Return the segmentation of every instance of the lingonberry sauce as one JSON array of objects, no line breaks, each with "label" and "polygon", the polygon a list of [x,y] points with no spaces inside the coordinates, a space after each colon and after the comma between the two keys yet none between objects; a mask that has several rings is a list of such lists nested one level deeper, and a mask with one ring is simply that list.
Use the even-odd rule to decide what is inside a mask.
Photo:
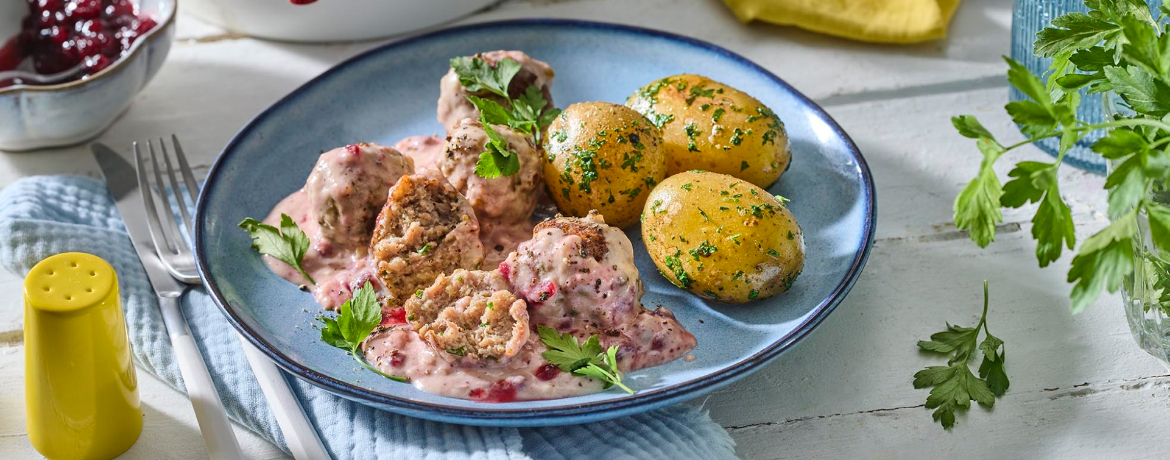
[{"label": "lingonberry sauce", "polygon": [[30,12],[22,21],[20,34],[8,40],[0,50],[0,71],[17,69],[27,60],[32,70],[39,74],[53,74],[69,70],[82,64],[83,70],[70,78],[76,80],[103,70],[125,53],[137,39],[158,24],[152,17],[140,14],[136,5],[129,0],[26,0]]}]

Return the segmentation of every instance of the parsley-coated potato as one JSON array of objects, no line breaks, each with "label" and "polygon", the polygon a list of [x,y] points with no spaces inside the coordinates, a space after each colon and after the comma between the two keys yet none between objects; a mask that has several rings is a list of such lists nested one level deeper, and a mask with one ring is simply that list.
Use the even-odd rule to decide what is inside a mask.
[{"label": "parsley-coated potato", "polygon": [[789,142],[784,125],[774,112],[752,96],[726,85],[698,75],[682,74],[664,78],[644,86],[627,99],[626,105],[640,112],[662,130],[667,158],[667,175],[698,169],[731,175],[765,188],[776,181],[789,166],[791,158]]},{"label": "parsley-coated potato", "polygon": [[638,113],[624,106],[605,102],[586,102],[570,105],[548,126],[545,148],[544,175],[548,191],[562,213],[583,218],[593,209],[602,214],[606,223],[618,227],[625,227],[636,222],[651,188],[664,178],[666,170],[660,131]]},{"label": "parsley-coated potato", "polygon": [[749,302],[787,291],[802,271],[804,260],[804,238],[796,220],[779,199],[751,183],[727,175],[701,171],[689,171],[668,177],[650,192],[642,217],[642,237],[649,253],[662,274],[675,285],[705,298],[733,303]]}]

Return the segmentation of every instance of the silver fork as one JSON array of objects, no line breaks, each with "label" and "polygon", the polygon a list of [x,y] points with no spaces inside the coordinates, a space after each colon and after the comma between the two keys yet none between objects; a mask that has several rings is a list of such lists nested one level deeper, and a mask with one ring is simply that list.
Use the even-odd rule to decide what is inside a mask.
[{"label": "silver fork", "polygon": [[[188,284],[200,284],[201,280],[196,267],[194,255],[180,227],[179,219],[187,236],[193,235],[193,220],[188,210],[188,201],[194,207],[199,188],[177,137],[172,135],[174,156],[183,180],[181,187],[165,141],[158,138],[161,154],[156,154],[153,141],[148,140],[147,144],[154,177],[154,186],[160,195],[159,199],[154,199],[144,163],[145,159],[135,142],[134,147],[140,182],[146,201],[158,207],[147,206],[148,221],[155,247],[167,270],[175,279]],[[239,339],[246,356],[292,453],[296,460],[313,460],[330,458],[317,432],[312,426],[284,376],[276,365],[240,335]],[[178,219],[168,196],[173,196],[178,209]],[[165,168],[165,176],[168,180],[164,182],[164,171],[160,168],[159,155]]]}]

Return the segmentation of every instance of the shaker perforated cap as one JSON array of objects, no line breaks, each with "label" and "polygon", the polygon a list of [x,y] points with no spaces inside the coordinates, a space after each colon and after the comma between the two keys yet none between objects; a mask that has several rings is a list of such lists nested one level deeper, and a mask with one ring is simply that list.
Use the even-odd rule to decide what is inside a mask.
[{"label": "shaker perforated cap", "polygon": [[33,267],[25,278],[24,287],[26,301],[30,307],[47,312],[67,312],[80,310],[101,303],[110,296],[111,291],[116,291],[116,276],[112,267],[103,259],[91,254],[73,252],[58,254],[45,259]]}]

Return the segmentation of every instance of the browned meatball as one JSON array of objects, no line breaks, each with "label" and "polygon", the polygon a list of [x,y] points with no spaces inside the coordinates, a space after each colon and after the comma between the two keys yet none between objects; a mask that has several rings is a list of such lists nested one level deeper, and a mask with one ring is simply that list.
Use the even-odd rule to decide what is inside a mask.
[{"label": "browned meatball", "polygon": [[[478,119],[479,113],[476,107],[465,97],[470,94],[493,100],[507,107],[511,106],[505,99],[485,91],[477,93],[470,93],[464,88],[454,70],[450,69],[441,80],[437,114],[438,121],[451,133],[464,118]],[[510,82],[508,90],[510,97],[516,98],[523,94],[529,86],[534,85],[540,88],[547,103],[546,108],[553,107],[550,89],[555,74],[547,63],[533,59],[523,52],[499,50],[475,55],[494,67],[497,62],[506,58],[510,58],[521,64],[521,68]]]},{"label": "browned meatball", "polygon": [[439,162],[440,171],[454,187],[467,198],[479,219],[498,225],[505,225],[527,221],[532,214],[539,196],[538,189],[543,187],[542,168],[538,152],[528,137],[505,126],[493,125],[492,129],[507,141],[510,150],[518,156],[519,170],[515,175],[486,178],[476,174],[475,169],[489,139],[479,120],[466,119],[448,137],[445,155]]},{"label": "browned meatball", "polygon": [[508,291],[509,285],[498,272],[457,270],[449,275],[440,275],[431,286],[411,297],[405,303],[407,321],[420,337],[434,348],[447,354],[449,359],[498,362],[516,355],[528,340],[530,328],[526,303]]},{"label": "browned meatball", "polygon": [[643,291],[630,240],[620,229],[605,224],[600,214],[592,213],[585,218],[557,217],[538,225],[534,230],[532,239],[523,243],[498,267],[501,274],[508,279],[514,293],[527,301],[531,308],[531,322],[574,334],[581,340],[598,333],[604,346],[619,345],[619,364],[629,371],[661,364],[680,357],[696,345],[695,338],[680,325],[672,313],[663,308],[648,312],[640,302]]},{"label": "browned meatball", "polygon": [[483,249],[478,237],[479,224],[468,202],[458,192],[442,179],[419,176],[404,176],[390,189],[389,196],[378,217],[370,247],[377,267],[377,274],[389,291],[388,300],[392,305],[399,305],[417,290],[431,285],[439,275],[461,268],[474,268],[483,260]]},{"label": "browned meatball", "polygon": [[404,175],[413,174],[413,161],[392,148],[372,143],[362,143],[334,149],[322,154],[311,172],[304,188],[312,210],[320,226],[320,235],[335,245],[346,250],[364,250],[374,226],[376,216],[385,202],[387,191]]}]

